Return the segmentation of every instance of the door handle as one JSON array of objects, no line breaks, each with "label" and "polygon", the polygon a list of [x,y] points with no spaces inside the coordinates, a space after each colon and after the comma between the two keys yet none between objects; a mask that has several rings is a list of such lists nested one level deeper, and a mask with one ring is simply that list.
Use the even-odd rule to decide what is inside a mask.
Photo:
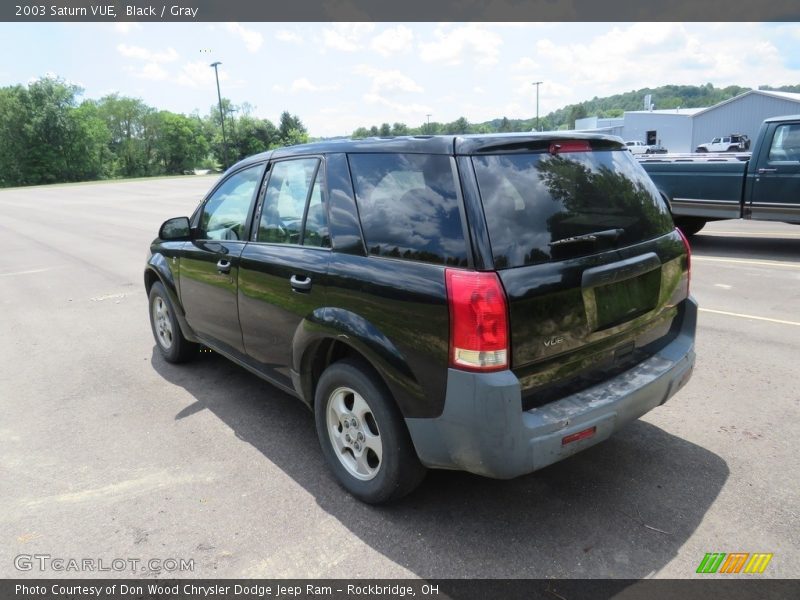
[{"label": "door handle", "polygon": [[226,274],[230,272],[231,268],[231,262],[225,259],[220,259],[216,264],[218,272]]},{"label": "door handle", "polygon": [[292,275],[290,279],[290,283],[292,288],[297,291],[310,291],[312,285],[312,281],[310,277],[306,276],[300,280],[296,275]]},{"label": "door handle", "polygon": [[778,171],[778,169],[776,168],[759,168],[757,171],[758,174],[774,173]]}]

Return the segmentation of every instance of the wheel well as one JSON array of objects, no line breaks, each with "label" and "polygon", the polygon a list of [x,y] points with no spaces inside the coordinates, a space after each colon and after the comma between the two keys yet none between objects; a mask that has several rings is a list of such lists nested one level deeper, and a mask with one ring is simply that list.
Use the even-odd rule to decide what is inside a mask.
[{"label": "wheel well", "polygon": [[304,373],[303,382],[303,391],[309,400],[309,404],[313,410],[316,391],[318,382],[323,372],[332,364],[346,358],[357,360],[366,369],[372,372],[376,378],[385,388],[389,396],[393,398],[388,386],[378,371],[362,353],[345,343],[334,339],[326,339],[317,343],[306,351],[302,372]]},{"label": "wheel well", "polygon": [[149,294],[150,290],[155,282],[159,281],[159,277],[152,269],[148,268],[145,273],[144,277],[145,281],[145,286],[147,294]]}]

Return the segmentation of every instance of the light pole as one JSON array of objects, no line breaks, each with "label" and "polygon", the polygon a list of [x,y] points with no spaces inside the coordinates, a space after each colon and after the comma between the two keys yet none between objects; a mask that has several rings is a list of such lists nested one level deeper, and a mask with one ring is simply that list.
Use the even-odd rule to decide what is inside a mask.
[{"label": "light pole", "polygon": [[234,113],[239,111],[239,109],[233,107],[229,107],[226,112],[228,113],[230,120],[232,143],[234,146],[233,152],[234,156],[234,160],[238,160],[239,156],[238,152],[239,152],[238,148],[237,137],[235,129],[235,122]]},{"label": "light pole", "polygon": [[431,114],[428,114],[426,115],[427,119],[427,133],[430,134],[430,120]]},{"label": "light pole", "polygon": [[221,62],[217,61],[209,65],[215,69],[215,73],[218,95],[219,109],[221,121],[223,141],[223,148],[225,164],[223,166],[223,170],[227,169],[228,165],[228,153],[224,122],[224,115],[221,100],[221,96],[219,84],[218,70],[218,66],[222,64]]},{"label": "light pole", "polygon": [[544,82],[538,81],[531,84],[536,86],[536,131],[539,132],[539,86]]}]

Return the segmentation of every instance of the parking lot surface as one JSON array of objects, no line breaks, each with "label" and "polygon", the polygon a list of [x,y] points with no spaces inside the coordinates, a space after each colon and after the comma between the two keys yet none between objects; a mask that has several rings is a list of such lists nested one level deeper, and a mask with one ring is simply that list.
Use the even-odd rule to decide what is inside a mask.
[{"label": "parking lot surface", "polygon": [[187,177],[126,182],[0,190],[0,333],[0,573],[3,577],[122,576],[130,572],[91,573],[17,570],[15,556],[42,554],[65,559],[183,559],[194,562],[190,570],[169,573],[155,565],[137,567],[139,575],[194,577],[434,577],[692,577],[705,552],[773,552],[763,577],[795,577],[800,571],[800,463],[796,446],[800,393],[797,365],[800,347],[800,227],[771,223],[730,221],[710,224],[694,239],[692,289],[700,304],[695,375],[680,394],[604,443],[536,473],[510,481],[495,481],[463,473],[431,471],[419,490],[396,505],[375,508],[360,503],[338,488],[323,463],[311,414],[300,403],[219,356],[207,353],[183,367],[164,363],[153,344],[142,277],[147,248],[165,218],[190,214],[215,178]]}]

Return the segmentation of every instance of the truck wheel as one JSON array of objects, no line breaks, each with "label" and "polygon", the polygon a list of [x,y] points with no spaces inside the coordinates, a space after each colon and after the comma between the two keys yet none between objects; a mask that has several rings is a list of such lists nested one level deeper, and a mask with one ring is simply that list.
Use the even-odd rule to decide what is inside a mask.
[{"label": "truck wheel", "polygon": [[377,504],[400,498],[415,489],[424,477],[426,470],[417,457],[401,414],[381,381],[359,361],[346,359],[330,365],[320,377],[315,396],[315,416],[317,431],[323,454],[340,485],[357,498],[367,503]]},{"label": "truck wheel", "polygon": [[198,345],[187,340],[183,335],[176,318],[174,308],[162,283],[156,281],[149,292],[150,322],[157,347],[166,361],[172,363],[184,362],[192,358],[196,353]]},{"label": "truck wheel", "polygon": [[678,227],[688,238],[696,234],[703,228],[706,223],[705,219],[692,217],[678,217],[674,219],[676,227]]},{"label": "truck wheel", "polygon": [[708,151],[707,149],[702,147],[695,148],[697,153],[707,153]]}]

